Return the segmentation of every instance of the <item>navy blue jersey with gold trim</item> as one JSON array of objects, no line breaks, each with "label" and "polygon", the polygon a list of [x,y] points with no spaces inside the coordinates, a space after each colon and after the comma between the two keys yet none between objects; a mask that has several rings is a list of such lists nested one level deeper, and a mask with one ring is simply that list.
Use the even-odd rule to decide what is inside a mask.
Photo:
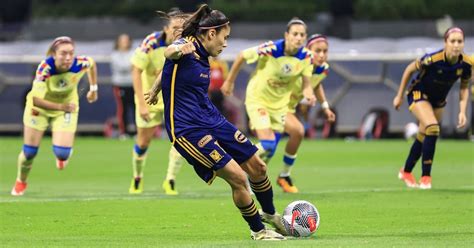
[{"label": "navy blue jersey with gold trim", "polygon": [[463,54],[460,55],[457,63],[451,64],[447,61],[444,49],[433,53],[424,55],[422,58],[416,61],[416,67],[419,71],[419,72],[414,80],[413,78],[409,91],[418,90],[424,93],[431,100],[441,100],[445,99],[451,88],[460,77],[463,80],[468,80],[471,78],[472,68],[472,61],[467,55]]},{"label": "navy blue jersey with gold trim", "polygon": [[192,41],[196,48],[195,54],[184,55],[180,59],[176,60],[166,59],[162,76],[162,91],[164,103],[165,117],[165,125],[170,138],[172,142],[178,137],[186,132],[205,128],[210,129],[214,129],[226,123],[225,119],[214,105],[213,105],[208,96],[208,90],[210,82],[210,67],[208,59],[209,54],[198,40],[193,37],[182,38],[174,42],[175,45],[184,44],[188,41]]}]

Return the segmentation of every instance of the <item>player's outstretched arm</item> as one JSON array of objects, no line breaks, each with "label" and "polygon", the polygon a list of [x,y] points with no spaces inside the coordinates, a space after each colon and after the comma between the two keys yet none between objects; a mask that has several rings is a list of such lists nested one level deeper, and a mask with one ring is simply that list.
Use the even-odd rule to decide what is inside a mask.
[{"label": "player's outstretched arm", "polygon": [[303,95],[305,99],[308,103],[309,105],[314,106],[316,102],[316,98],[314,94],[313,89],[311,85],[311,80],[309,76],[302,76],[303,86],[302,84]]},{"label": "player's outstretched arm", "polygon": [[192,42],[188,42],[184,44],[173,44],[167,47],[164,52],[164,56],[168,59],[177,60],[181,58],[184,55],[195,53],[196,49],[193,43]]},{"label": "player's outstretched arm", "polygon": [[33,105],[36,107],[41,108],[47,110],[57,110],[67,112],[75,112],[77,108],[76,109],[76,104],[72,103],[57,103],[53,102],[37,97],[33,97]]},{"label": "player's outstretched arm", "polygon": [[413,73],[417,71],[417,69],[416,65],[417,61],[412,61],[406,68],[403,74],[397,94],[393,100],[393,105],[396,110],[399,110],[400,107],[403,102],[403,95],[405,88],[413,74]]},{"label": "player's outstretched arm", "polygon": [[228,74],[227,78],[224,82],[221,88],[222,93],[227,96],[229,96],[233,94],[234,87],[236,78],[241,69],[244,59],[243,52],[239,53],[234,62]]},{"label": "player's outstretched arm", "polygon": [[320,83],[315,89],[314,91],[317,99],[321,106],[325,114],[328,121],[332,123],[333,122],[336,120],[336,115],[332,111],[329,106],[329,104],[327,101],[324,90],[323,85]]},{"label": "player's outstretched arm", "polygon": [[156,105],[158,101],[158,95],[162,88],[161,79],[162,75],[162,71],[160,71],[160,72],[156,78],[154,83],[150,90],[144,94],[144,98],[147,104],[152,105]]},{"label": "player's outstretched arm", "polygon": [[89,90],[87,94],[87,99],[89,103],[93,103],[93,102],[97,101],[98,97],[98,93],[97,76],[97,68],[95,62],[91,62],[93,63],[91,67],[87,72],[89,84]]}]

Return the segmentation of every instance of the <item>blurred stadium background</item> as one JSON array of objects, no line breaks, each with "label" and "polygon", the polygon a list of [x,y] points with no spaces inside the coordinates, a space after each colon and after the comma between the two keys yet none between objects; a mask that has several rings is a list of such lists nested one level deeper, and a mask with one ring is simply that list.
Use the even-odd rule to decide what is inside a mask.
[{"label": "blurred stadium background", "polygon": [[[93,105],[81,104],[78,134],[102,134],[106,123],[113,123],[115,104],[112,91],[109,61],[115,37],[122,32],[130,34],[136,47],[146,35],[155,30],[161,30],[162,23],[153,10],[167,10],[175,5],[186,11],[193,11],[198,3],[205,2],[227,14],[232,22],[232,36],[227,50],[221,56],[230,65],[239,51],[262,42],[283,37],[286,22],[295,15],[308,22],[308,34],[317,33],[327,34],[330,38],[329,60],[331,71],[324,84],[330,102],[339,116],[332,136],[343,137],[357,135],[364,117],[372,110],[383,110],[388,114],[388,126],[382,137],[401,137],[405,124],[415,121],[406,109],[406,100],[401,112],[397,112],[390,106],[405,67],[411,60],[443,47],[441,35],[445,29],[454,24],[463,28],[467,34],[465,52],[469,54],[474,53],[474,18],[471,11],[474,7],[474,2],[468,0],[446,1],[411,0],[391,1],[361,0],[301,0],[297,2],[282,0],[262,0],[258,1],[242,0],[227,1],[221,0],[201,1],[171,0],[165,1],[143,0],[103,0],[99,1],[49,0],[3,0],[0,24],[0,113],[0,134],[15,135],[21,134],[24,97],[30,87],[35,68],[43,58],[48,45],[55,36],[68,35],[77,41],[77,53],[92,56],[98,63],[100,94],[99,102]],[[456,130],[455,125],[458,108],[458,86],[450,94],[445,116],[442,125],[444,136],[468,138],[469,128]],[[249,65],[239,74],[235,98],[227,99],[234,107],[235,120],[240,128],[246,130],[245,112],[242,102],[244,97],[246,84],[253,67]],[[311,111],[309,126],[321,127],[323,123],[317,118],[318,107]],[[322,136],[316,132],[312,137]]]}]

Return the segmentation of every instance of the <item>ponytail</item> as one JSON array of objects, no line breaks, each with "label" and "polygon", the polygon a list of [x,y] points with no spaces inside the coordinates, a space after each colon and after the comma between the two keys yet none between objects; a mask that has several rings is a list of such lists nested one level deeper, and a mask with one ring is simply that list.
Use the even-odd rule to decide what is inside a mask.
[{"label": "ponytail", "polygon": [[184,24],[184,28],[182,33],[182,37],[192,36],[196,36],[200,34],[206,33],[210,29],[216,29],[217,33],[222,28],[230,23],[227,17],[223,13],[218,10],[213,10],[206,4],[204,4],[199,7],[199,9],[195,12],[188,18]]}]

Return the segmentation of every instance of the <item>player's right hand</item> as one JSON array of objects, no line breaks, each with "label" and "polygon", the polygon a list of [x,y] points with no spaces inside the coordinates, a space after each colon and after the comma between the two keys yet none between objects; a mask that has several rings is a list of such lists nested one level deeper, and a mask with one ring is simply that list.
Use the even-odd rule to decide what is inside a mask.
[{"label": "player's right hand", "polygon": [[66,103],[61,105],[61,110],[68,113],[75,112],[76,110],[76,105],[73,103]]},{"label": "player's right hand", "polygon": [[226,79],[220,89],[221,91],[225,96],[229,96],[233,95],[234,85],[234,83],[227,80]]},{"label": "player's right hand", "polygon": [[397,95],[393,100],[393,107],[398,111],[403,102],[403,98],[402,97]]},{"label": "player's right hand", "polygon": [[139,107],[139,113],[141,118],[147,122],[149,122],[151,120],[148,109],[146,108],[148,107]]}]

